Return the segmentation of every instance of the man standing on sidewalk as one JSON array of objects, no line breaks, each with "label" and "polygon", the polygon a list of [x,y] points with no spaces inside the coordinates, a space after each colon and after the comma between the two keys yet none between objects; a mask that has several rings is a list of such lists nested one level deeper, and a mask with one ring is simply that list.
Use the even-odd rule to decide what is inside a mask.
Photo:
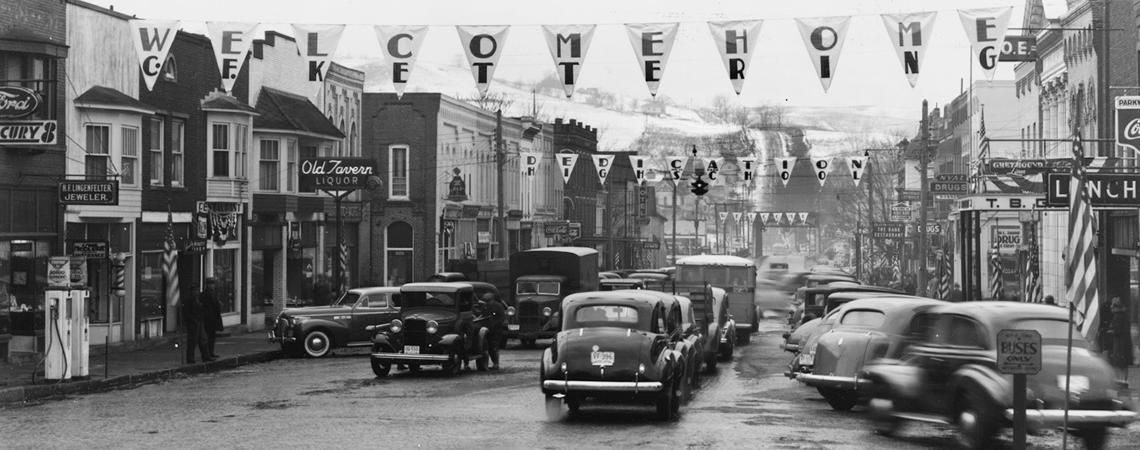
[{"label": "man standing on sidewalk", "polygon": [[205,279],[205,287],[199,296],[199,300],[202,310],[206,344],[203,359],[210,362],[218,357],[215,350],[216,333],[223,329],[223,325],[221,315],[221,305],[214,292],[216,281],[213,277]]},{"label": "man standing on sidewalk", "polygon": [[182,314],[186,332],[186,363],[191,364],[196,363],[194,353],[197,346],[204,361],[213,361],[206,346],[205,335],[205,331],[203,321],[203,309],[198,296],[189,296],[183,303],[183,309]]}]

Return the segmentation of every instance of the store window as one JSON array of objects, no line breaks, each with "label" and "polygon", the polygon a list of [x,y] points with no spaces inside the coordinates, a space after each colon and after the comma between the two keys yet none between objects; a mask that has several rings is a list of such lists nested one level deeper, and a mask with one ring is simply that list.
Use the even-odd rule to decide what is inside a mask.
[{"label": "store window", "polygon": [[47,56],[24,53],[0,53],[0,85],[7,86],[17,86],[30,89],[40,96],[42,102],[35,112],[21,119],[25,120],[50,120],[57,119],[56,103],[57,89],[56,60]]},{"label": "store window", "polygon": [[234,157],[234,177],[241,178],[247,178],[247,172],[246,166],[248,158],[249,127],[244,124],[236,124],[235,128],[234,145],[235,152]]},{"label": "store window", "polygon": [[149,121],[149,130],[150,134],[149,139],[148,146],[150,158],[150,186],[163,186],[164,182],[164,151],[163,147],[164,137],[164,121],[160,118],[151,118]]},{"label": "store window", "polygon": [[155,319],[162,319],[165,315],[164,288],[162,268],[162,251],[143,251],[140,263],[140,271],[138,295],[138,312],[140,320]]},{"label": "store window", "polygon": [[[123,317],[123,299],[110,293],[113,273],[113,267],[107,259],[87,259],[87,287],[90,293],[88,305],[91,323],[121,322]],[[67,243],[69,247],[78,241],[107,241],[109,253],[132,253],[131,223],[67,223]]]},{"label": "store window", "polygon": [[51,243],[47,241],[23,240],[0,241],[0,335],[12,333],[17,334],[34,335],[34,330],[43,328],[43,301],[46,284],[47,260],[51,253]]},{"label": "store window", "polygon": [[405,222],[394,222],[387,227],[386,240],[386,282],[386,286],[399,286],[405,283],[412,281],[411,277],[413,272],[413,233],[411,225]]},{"label": "store window", "polygon": [[171,150],[170,173],[170,182],[171,186],[179,187],[184,185],[184,144],[185,122],[180,119],[173,119],[171,122]]},{"label": "store window", "polygon": [[86,153],[85,158],[85,174],[98,179],[104,178],[108,174],[110,151],[109,153],[110,127],[106,125],[87,124],[85,128],[86,137],[85,144]]},{"label": "store window", "polygon": [[233,249],[218,249],[213,251],[213,277],[216,280],[215,293],[222,306],[222,313],[236,312],[235,291],[235,280],[234,275],[236,268],[236,256],[237,250]]},{"label": "store window", "polygon": [[297,172],[298,162],[298,154],[297,141],[294,139],[287,139],[287,162],[286,171],[284,176],[286,180],[286,192],[296,192],[295,186],[297,185],[298,170]]},{"label": "store window", "polygon": [[274,269],[276,261],[280,252],[276,250],[253,250],[251,254],[251,261],[250,265],[252,286],[252,313],[262,312],[268,307],[272,307],[274,296]]}]

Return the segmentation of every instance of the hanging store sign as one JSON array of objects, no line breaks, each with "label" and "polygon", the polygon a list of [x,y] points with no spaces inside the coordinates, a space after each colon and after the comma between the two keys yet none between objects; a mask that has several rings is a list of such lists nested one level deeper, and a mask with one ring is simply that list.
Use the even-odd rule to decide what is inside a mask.
[{"label": "hanging store sign", "polygon": [[905,224],[891,222],[881,223],[872,223],[872,237],[879,239],[901,239],[905,237]]},{"label": "hanging store sign", "polygon": [[299,168],[300,184],[327,190],[347,190],[366,188],[369,177],[375,175],[375,170],[372,160],[367,158],[327,158],[307,158],[302,160]]},{"label": "hanging store sign", "polygon": [[931,183],[930,191],[936,195],[959,195],[968,193],[968,183],[964,182],[942,182],[936,181]]},{"label": "hanging store sign", "polygon": [[[1135,207],[1140,206],[1140,175],[1134,174],[1099,174],[1089,173],[1085,183],[1091,205],[1095,207]],[[1055,173],[1047,175],[1047,205],[1052,206],[1069,206],[1070,197],[1070,174]]]},{"label": "hanging store sign", "polygon": [[39,107],[41,103],[41,98],[36,92],[28,88],[16,86],[0,86],[0,118],[17,118],[29,115],[35,112]]},{"label": "hanging store sign", "polygon": [[998,62],[1035,62],[1038,56],[1037,49],[1036,37],[1030,36],[1005,36]]},{"label": "hanging store sign", "polygon": [[80,258],[91,259],[104,259],[108,257],[108,241],[77,241],[72,243],[72,256]]},{"label": "hanging store sign", "polygon": [[58,128],[56,120],[36,120],[28,121],[0,121],[0,145],[11,144],[38,145],[51,145],[57,143],[58,133]]},{"label": "hanging store sign", "polygon": [[1140,96],[1117,96],[1115,100],[1115,134],[1117,146],[1129,148],[1134,152],[1140,153]]},{"label": "hanging store sign", "polygon": [[939,174],[935,176],[935,181],[940,182],[967,182],[967,178],[965,174]]},{"label": "hanging store sign", "polygon": [[995,246],[1002,249],[1015,249],[1021,245],[1021,226],[995,226],[991,228],[992,232],[991,239],[991,246]]},{"label": "hanging store sign", "polygon": [[119,205],[119,181],[64,180],[59,182],[58,192],[59,203],[65,205]]},{"label": "hanging store sign", "polygon": [[897,204],[892,206],[890,212],[890,217],[892,222],[910,222],[912,214],[909,205],[903,204]]},{"label": "hanging store sign", "polygon": [[983,195],[960,198],[958,201],[958,207],[959,211],[966,210],[984,211],[1018,210],[1050,209],[1050,205],[1047,204],[1046,197],[1042,196],[1000,195]]}]

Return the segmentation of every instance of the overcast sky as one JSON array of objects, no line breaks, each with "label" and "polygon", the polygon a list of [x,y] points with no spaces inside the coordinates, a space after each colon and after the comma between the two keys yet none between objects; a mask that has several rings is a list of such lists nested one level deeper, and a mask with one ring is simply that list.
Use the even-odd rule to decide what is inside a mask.
[{"label": "overcast sky", "polygon": [[[649,97],[622,23],[680,22],[681,26],[658,93],[684,104],[705,104],[716,95],[734,95],[705,22],[712,20],[763,20],[758,47],[739,101],[746,105],[782,102],[794,106],[872,105],[899,108],[918,108],[923,98],[939,104],[951,100],[970,76],[969,45],[956,10],[993,7],[1013,7],[1009,27],[1021,27],[1024,0],[807,0],[795,2],[760,0],[655,0],[649,1],[587,0],[552,2],[525,0],[422,0],[414,2],[380,2],[368,0],[198,0],[192,1],[94,0],[94,3],[143,18],[181,20],[185,30],[205,34],[204,21],[249,21],[292,35],[289,23],[325,23],[348,24],[336,55],[351,59],[381,58],[371,24],[432,25],[417,64],[447,64],[463,57],[454,25],[512,25],[495,79],[539,80],[555,71],[539,25],[548,24],[595,24],[599,25],[581,72],[579,87],[599,87],[638,97]],[[924,11],[938,12],[922,74],[914,89],[907,83],[879,15]],[[830,91],[823,93],[793,18],[853,15]],[[1065,0],[1045,0],[1051,17],[1065,11]],[[1012,79],[1013,63],[1002,63],[994,79]]]}]

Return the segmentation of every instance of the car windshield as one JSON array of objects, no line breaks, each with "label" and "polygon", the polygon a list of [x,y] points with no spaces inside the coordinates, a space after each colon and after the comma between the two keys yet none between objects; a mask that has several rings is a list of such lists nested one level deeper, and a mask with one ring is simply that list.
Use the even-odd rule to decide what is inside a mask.
[{"label": "car windshield", "polygon": [[580,327],[636,327],[639,322],[639,317],[638,310],[630,306],[614,305],[593,305],[581,307],[574,313],[574,319]]},{"label": "car windshield", "polygon": [[516,294],[533,294],[554,295],[558,295],[560,291],[560,283],[556,281],[517,281]]},{"label": "car windshield", "polygon": [[360,296],[358,293],[352,292],[351,291],[344,294],[331,304],[331,306],[350,306],[355,305]]},{"label": "car windshield", "polygon": [[433,306],[442,307],[454,307],[456,303],[456,297],[457,293],[451,292],[402,292],[401,307]]},{"label": "car windshield", "polygon": [[[1044,345],[1065,345],[1069,331],[1068,322],[1064,320],[1048,319],[1021,319],[1014,321],[1013,329],[1030,330],[1037,330],[1040,334]],[[1082,338],[1082,334],[1075,327],[1072,329],[1073,345],[1077,347],[1087,347],[1087,341]]]},{"label": "car windshield", "polygon": [[875,310],[851,310],[844,314],[840,322],[841,325],[875,328],[881,326],[885,320],[885,313]]}]

